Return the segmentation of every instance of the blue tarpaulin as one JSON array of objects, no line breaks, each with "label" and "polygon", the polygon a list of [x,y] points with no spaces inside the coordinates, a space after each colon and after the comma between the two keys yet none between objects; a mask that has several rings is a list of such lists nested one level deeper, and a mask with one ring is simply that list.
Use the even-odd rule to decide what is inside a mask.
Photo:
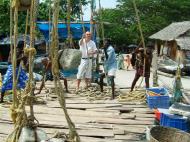
[{"label": "blue tarpaulin", "polygon": [[[72,23],[70,24],[72,37],[74,39],[80,39],[82,37],[83,31],[83,24],[81,23]],[[51,30],[52,26],[53,25],[48,23],[50,22],[37,22],[37,25],[39,29],[42,33],[44,36],[46,41],[49,41],[49,30]],[[66,39],[68,36],[67,28],[67,24],[65,23],[59,23],[58,26],[58,31],[59,39]],[[90,31],[90,22],[86,22],[84,23],[85,31]],[[94,40],[94,37],[93,38]]]}]

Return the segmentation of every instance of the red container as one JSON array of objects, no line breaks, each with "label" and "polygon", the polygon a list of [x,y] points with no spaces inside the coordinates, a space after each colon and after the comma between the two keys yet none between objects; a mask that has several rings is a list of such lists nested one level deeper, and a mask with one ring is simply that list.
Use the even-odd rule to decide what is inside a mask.
[{"label": "red container", "polygon": [[154,109],[155,117],[159,122],[161,117],[161,111],[160,113],[158,109]]}]

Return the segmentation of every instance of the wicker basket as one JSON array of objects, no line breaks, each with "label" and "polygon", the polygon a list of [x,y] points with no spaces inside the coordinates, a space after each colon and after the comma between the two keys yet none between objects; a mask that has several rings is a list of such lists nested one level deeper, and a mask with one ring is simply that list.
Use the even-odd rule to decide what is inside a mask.
[{"label": "wicker basket", "polygon": [[173,128],[169,128],[160,126],[155,126],[157,127],[153,127],[150,131],[150,142],[190,142],[190,134],[187,133],[183,131],[181,131],[177,129]]}]

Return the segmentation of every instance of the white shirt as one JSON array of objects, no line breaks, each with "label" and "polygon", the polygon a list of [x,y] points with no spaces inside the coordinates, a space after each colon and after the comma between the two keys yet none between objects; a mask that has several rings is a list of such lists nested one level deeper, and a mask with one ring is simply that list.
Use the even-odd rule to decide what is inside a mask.
[{"label": "white shirt", "polygon": [[[97,51],[96,45],[94,41],[90,40],[90,41],[86,43],[84,38],[81,46],[79,43],[80,49],[80,50],[82,53],[82,58],[85,58],[92,57],[92,55],[89,55],[87,54],[95,51]],[[80,41],[79,42],[80,44]]]}]

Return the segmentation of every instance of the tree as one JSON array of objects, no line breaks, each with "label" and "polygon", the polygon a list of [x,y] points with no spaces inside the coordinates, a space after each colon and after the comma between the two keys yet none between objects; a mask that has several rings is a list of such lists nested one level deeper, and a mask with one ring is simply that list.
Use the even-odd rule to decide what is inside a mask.
[{"label": "tree", "polygon": [[[10,5],[9,0],[5,0],[1,3],[0,8],[0,22],[1,20],[0,25],[0,35],[9,36],[10,28]],[[18,25],[18,30],[21,34],[24,31],[25,27],[26,11],[22,12],[24,11],[20,11],[18,17],[19,15],[18,23],[19,27]]]},{"label": "tree", "polygon": [[[9,0],[3,0],[0,4],[0,35],[2,35],[9,36],[10,28],[9,24],[10,22],[10,5]],[[49,9],[51,8],[50,4],[52,0],[45,0],[40,3],[38,9],[38,15],[37,20],[46,21],[50,20],[49,19]],[[78,0],[71,0],[72,5],[71,6],[71,14],[72,20],[75,20],[80,14],[80,10],[79,5],[80,7],[80,1]],[[25,23],[26,15],[26,11],[23,11],[19,12],[19,20],[18,27],[19,33],[24,33],[25,29]],[[66,4],[67,0],[61,0],[60,20],[66,19],[66,11],[67,13]],[[86,0],[81,0],[82,4],[83,5],[85,5],[89,2]]]},{"label": "tree", "polygon": [[[188,20],[190,19],[189,10],[190,12],[190,1],[188,0],[136,0],[136,3],[138,10],[142,27],[143,34],[145,38],[145,40],[148,40],[148,37],[158,31],[167,26],[173,22],[183,21]],[[117,30],[117,40],[113,38],[118,44],[118,40],[120,40],[122,44],[128,44],[135,43],[137,44],[141,41],[140,36],[138,28],[137,23],[136,17],[132,0],[118,0],[118,4],[116,9],[103,9],[103,21],[109,22],[113,24],[114,25],[118,25],[111,28],[116,29],[112,31],[109,26],[105,26],[105,36],[107,36],[114,37]]]},{"label": "tree", "polygon": [[[112,39],[116,44],[120,44],[121,42],[125,42],[126,39],[127,41],[126,30],[126,29],[124,25],[121,24],[123,23],[117,22],[122,18],[119,10],[113,9],[103,9],[102,15],[103,19],[103,21],[100,20],[100,17],[96,17],[99,19],[95,19],[100,22],[98,23],[102,22],[104,23],[105,37],[113,38]],[[101,28],[100,31],[102,30]],[[99,27],[101,27],[100,25]]]}]

